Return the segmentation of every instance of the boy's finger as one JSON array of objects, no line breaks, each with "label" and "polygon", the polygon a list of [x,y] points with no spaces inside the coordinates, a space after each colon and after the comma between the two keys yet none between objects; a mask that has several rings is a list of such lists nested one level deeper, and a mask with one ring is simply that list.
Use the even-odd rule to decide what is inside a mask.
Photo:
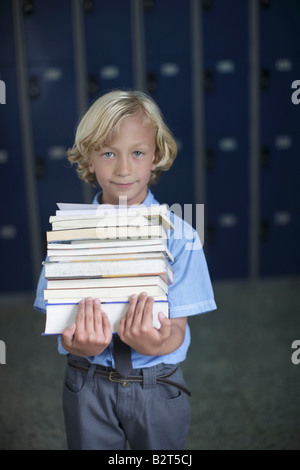
[{"label": "boy's finger", "polygon": [[106,339],[111,337],[112,335],[112,331],[110,323],[108,318],[105,312],[103,310],[102,313],[102,328],[103,334]]},{"label": "boy's finger", "polygon": [[85,330],[90,333],[94,332],[94,302],[92,298],[90,297],[85,300]]},{"label": "boy's finger", "polygon": [[147,300],[147,294],[148,293],[144,292],[139,295],[138,300],[135,311],[134,320],[135,324],[140,323],[141,323],[144,315],[144,310]]},{"label": "boy's finger", "polygon": [[76,320],[76,330],[79,331],[84,331],[85,327],[85,300],[81,300],[78,305],[78,310]]},{"label": "boy's finger", "polygon": [[129,300],[129,306],[124,319],[124,329],[130,328],[134,319],[136,307],[138,300],[137,296],[136,295],[132,295]]},{"label": "boy's finger", "polygon": [[159,320],[161,325],[159,332],[162,338],[166,338],[169,337],[171,328],[171,320],[164,315],[163,313],[159,312],[158,317]]},{"label": "boy's finger", "polygon": [[99,299],[95,299],[94,302],[94,313],[93,317],[94,323],[94,329],[96,333],[98,333],[102,332],[102,317],[101,302]]},{"label": "boy's finger", "polygon": [[150,296],[146,299],[143,311],[143,313],[141,321],[142,330],[146,331],[147,330],[153,326],[153,312],[154,298]]},{"label": "boy's finger", "polygon": [[62,332],[62,336],[63,342],[67,347],[71,347],[73,342],[74,334],[76,329],[76,325],[77,324],[73,323]]}]

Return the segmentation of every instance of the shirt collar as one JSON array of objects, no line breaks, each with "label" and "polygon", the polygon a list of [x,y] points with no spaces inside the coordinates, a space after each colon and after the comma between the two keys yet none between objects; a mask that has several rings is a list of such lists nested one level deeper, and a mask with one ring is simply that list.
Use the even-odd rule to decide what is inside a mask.
[{"label": "shirt collar", "polygon": [[[140,204],[149,206],[150,205],[159,204],[154,197],[154,196],[150,189],[148,189],[148,192],[145,200]],[[93,204],[99,204],[99,201],[101,197],[102,191],[99,191],[95,196],[93,202]]]}]

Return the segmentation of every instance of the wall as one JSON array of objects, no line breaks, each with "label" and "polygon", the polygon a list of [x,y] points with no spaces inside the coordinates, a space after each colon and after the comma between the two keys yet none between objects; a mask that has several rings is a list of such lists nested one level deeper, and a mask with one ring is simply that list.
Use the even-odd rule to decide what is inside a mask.
[{"label": "wall", "polygon": [[292,102],[292,83],[300,77],[298,56],[300,44],[297,24],[300,8],[298,0],[100,0],[35,0],[30,1],[2,0],[0,6],[0,79],[6,84],[6,104],[0,104],[0,163],[1,219],[0,223],[1,293],[34,290],[45,251],[45,232],[49,227],[48,218],[55,210],[57,202],[90,202],[95,191],[79,181],[73,169],[69,168],[65,155],[73,141],[76,124],[90,103],[103,93],[115,88],[137,88],[149,92],[158,103],[177,141],[179,152],[173,167],[153,190],[160,202],[182,205],[191,204],[194,210],[194,226],[196,204],[205,204],[205,233],[204,246],[212,279],[250,279],[271,276],[299,275],[300,262],[297,235],[299,231],[299,132],[300,106]]}]

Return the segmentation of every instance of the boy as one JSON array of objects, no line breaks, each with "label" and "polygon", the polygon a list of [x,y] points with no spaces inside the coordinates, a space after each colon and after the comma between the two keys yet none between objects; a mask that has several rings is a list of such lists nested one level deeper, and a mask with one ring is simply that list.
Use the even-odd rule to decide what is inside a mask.
[{"label": "boy", "polygon": [[[202,249],[187,249],[187,242],[199,244],[198,234],[182,220],[171,213],[176,228],[180,228],[183,237],[177,238],[172,232],[167,244],[174,257],[172,267],[175,281],[169,288],[169,319],[160,314],[161,329],[152,328],[153,299],[144,293],[139,296],[131,296],[127,313],[120,323],[118,335],[124,345],[129,345],[133,369],[125,380],[116,374],[115,338],[105,313],[101,306],[101,299],[86,299],[79,304],[76,323],[65,329],[59,341],[59,352],[68,356],[63,399],[64,412],[68,445],[69,449],[126,449],[127,441],[132,449],[183,449],[189,426],[190,412],[185,384],[179,364],[185,359],[190,342],[190,332],[187,322],[187,316],[206,312],[216,308],[207,267]],[[176,144],[170,132],[164,123],[157,105],[146,95],[140,92],[113,91],[99,98],[83,117],[77,129],[74,147],[69,152],[69,160],[76,164],[79,176],[89,183],[97,181],[102,190],[95,196],[94,204],[117,204],[124,200],[129,204],[158,204],[148,186],[158,181],[161,172],[170,169],[176,155]],[[45,312],[45,306],[42,295],[46,282],[42,271],[39,283],[35,308]]]}]

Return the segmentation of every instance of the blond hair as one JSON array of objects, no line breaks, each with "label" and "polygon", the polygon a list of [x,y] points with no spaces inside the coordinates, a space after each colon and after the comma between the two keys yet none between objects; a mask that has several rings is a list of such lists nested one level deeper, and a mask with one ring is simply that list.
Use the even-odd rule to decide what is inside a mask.
[{"label": "blond hair", "polygon": [[159,108],[155,102],[145,93],[138,91],[124,91],[116,90],[108,93],[99,98],[90,108],[82,118],[77,128],[74,145],[67,153],[70,162],[77,165],[76,171],[80,178],[90,184],[95,183],[95,174],[89,171],[91,149],[103,147],[108,141],[112,141],[117,135],[119,127],[124,118],[135,115],[142,111],[156,130],[156,168],[151,174],[149,185],[157,182],[163,171],[167,171],[172,165],[177,153],[177,148],[176,143],[172,134],[165,123]]}]

